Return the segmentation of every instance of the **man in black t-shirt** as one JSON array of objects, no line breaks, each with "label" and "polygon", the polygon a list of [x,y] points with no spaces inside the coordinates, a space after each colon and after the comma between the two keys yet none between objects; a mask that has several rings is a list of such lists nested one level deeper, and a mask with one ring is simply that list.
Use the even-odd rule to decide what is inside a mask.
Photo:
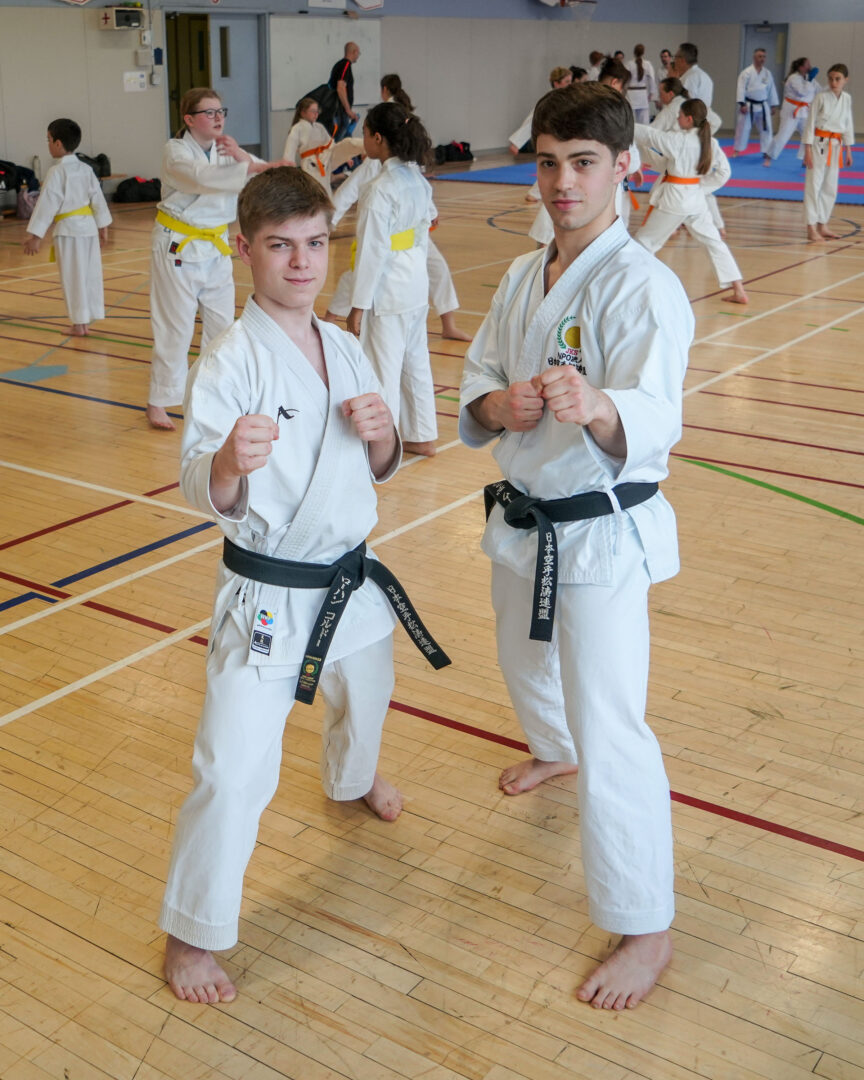
[{"label": "man in black t-shirt", "polygon": [[344,49],[344,56],[332,68],[328,82],[329,86],[336,91],[339,99],[335,120],[337,125],[334,140],[339,141],[350,134],[351,125],[359,119],[359,114],[353,110],[353,74],[352,65],[360,57],[360,49],[356,43],[348,42]]}]

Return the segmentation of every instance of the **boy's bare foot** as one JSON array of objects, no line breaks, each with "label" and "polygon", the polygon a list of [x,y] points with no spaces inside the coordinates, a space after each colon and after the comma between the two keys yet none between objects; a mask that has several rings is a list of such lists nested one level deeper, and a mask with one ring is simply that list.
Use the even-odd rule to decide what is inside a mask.
[{"label": "boy's bare foot", "polygon": [[165,979],[178,999],[205,1004],[234,1001],[237,995],[236,989],[226,974],[209,951],[190,945],[168,934],[164,967]]},{"label": "boy's bare foot", "polygon": [[623,936],[615,950],[608,959],[599,966],[577,991],[577,999],[590,1003],[596,1008],[615,1009],[634,1008],[651,989],[671,959],[672,953],[671,937],[668,931],[643,935]]},{"label": "boy's bare foot", "polygon": [[816,226],[808,225],[807,228],[807,239],[811,242],[820,242],[823,240],[823,236],[818,230]]},{"label": "boy's bare foot", "polygon": [[532,790],[542,782],[555,776],[573,774],[578,771],[578,765],[567,762],[548,762],[532,757],[502,771],[499,778],[499,788],[507,795],[517,795]]},{"label": "boy's bare foot", "polygon": [[525,201],[531,203],[535,203],[540,201],[540,199],[530,194],[525,194]]},{"label": "boy's bare foot", "polygon": [[396,821],[403,808],[403,800],[401,792],[376,772],[372,788],[363,798],[371,810],[381,819],[385,821]]},{"label": "boy's bare foot", "polygon": [[160,430],[176,430],[174,424],[163,407],[147,404],[146,417],[151,427]]},{"label": "boy's bare foot", "polygon": [[465,341],[472,341],[471,336],[459,328],[456,324],[455,317],[453,312],[448,312],[441,315],[440,318],[442,329],[442,337],[446,339]]},{"label": "boy's bare foot", "polygon": [[749,298],[745,290],[741,281],[732,282],[732,295],[726,299],[732,303],[744,304],[749,304]]},{"label": "boy's bare foot", "polygon": [[87,336],[89,332],[89,328],[88,324],[71,324],[69,332],[71,336]]},{"label": "boy's bare foot", "polygon": [[820,224],[818,227],[818,231],[822,238],[827,240],[834,239],[838,239],[839,235],[832,231],[827,224],[825,225]]},{"label": "boy's bare foot", "polygon": [[405,452],[428,457],[434,456],[436,452],[436,445],[435,441],[417,442],[403,441],[402,445]]}]

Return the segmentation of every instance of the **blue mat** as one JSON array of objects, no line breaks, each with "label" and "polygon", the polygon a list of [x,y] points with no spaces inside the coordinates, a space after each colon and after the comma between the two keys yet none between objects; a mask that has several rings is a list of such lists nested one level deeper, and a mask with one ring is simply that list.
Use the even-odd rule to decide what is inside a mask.
[{"label": "blue mat", "polygon": [[[772,199],[802,202],[803,198],[805,171],[797,155],[799,144],[790,142],[770,168],[762,167],[762,156],[757,143],[748,145],[745,154],[730,161],[732,176],[729,182],[717,193],[722,196]],[[495,183],[529,186],[536,180],[536,162],[528,160],[499,167],[441,174],[436,179],[448,181]],[[853,168],[841,170],[837,202],[844,204],[864,204],[864,147],[856,145],[853,149]],[[648,192],[654,174],[647,172],[648,180],[637,191]],[[720,144],[728,153],[731,146],[731,139],[720,139]]]}]

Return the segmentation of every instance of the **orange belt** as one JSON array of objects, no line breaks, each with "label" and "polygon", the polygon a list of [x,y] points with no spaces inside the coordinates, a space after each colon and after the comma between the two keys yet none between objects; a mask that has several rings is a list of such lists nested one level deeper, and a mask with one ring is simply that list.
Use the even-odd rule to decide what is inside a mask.
[{"label": "orange belt", "polygon": [[683,185],[697,185],[701,182],[699,177],[689,178],[678,177],[667,173],[664,176],[662,182]]},{"label": "orange belt", "polygon": [[830,167],[832,162],[833,140],[840,140],[839,163],[841,169],[843,165],[842,148],[842,133],[816,128],[815,135],[820,138],[829,139],[829,144],[827,166]]},{"label": "orange belt", "polygon": [[327,150],[333,143],[332,137],[329,142],[325,145],[320,146],[301,152],[301,159],[305,159],[314,156],[321,176],[326,177],[326,171],[320,158],[320,154]]},{"label": "orange belt", "polygon": [[785,102],[795,105],[796,107],[793,113],[793,118],[796,118],[801,108],[809,108],[810,103],[796,100],[788,97],[784,97]]}]

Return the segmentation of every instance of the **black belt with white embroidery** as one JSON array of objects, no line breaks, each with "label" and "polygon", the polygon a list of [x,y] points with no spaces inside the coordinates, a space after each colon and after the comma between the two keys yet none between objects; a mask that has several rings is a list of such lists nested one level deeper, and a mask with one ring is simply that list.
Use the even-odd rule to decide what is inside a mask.
[{"label": "black belt with white embroidery", "polygon": [[[538,540],[531,624],[529,636],[532,640],[552,641],[557,589],[558,561],[557,539],[554,524],[590,519],[615,513],[615,508],[608,494],[602,491],[592,491],[561,499],[543,500],[524,494],[507,481],[499,481],[484,488],[485,511],[487,520],[496,501],[504,509],[504,522],[514,528],[526,530],[538,528]],[[630,482],[617,485],[612,489],[622,509],[627,509],[651,498],[660,489],[657,483]]]},{"label": "black belt with white embroidery", "polygon": [[369,578],[381,589],[414,644],[436,670],[451,664],[450,660],[428,631],[395,576],[377,560],[367,557],[365,541],[331,564],[308,563],[281,559],[253,552],[239,547],[225,536],[223,547],[223,561],[228,569],[246,578],[285,588],[328,589],[319,611],[307,645],[294,698],[309,705],[313,701],[323,665],[337,627],[351,594]]}]

